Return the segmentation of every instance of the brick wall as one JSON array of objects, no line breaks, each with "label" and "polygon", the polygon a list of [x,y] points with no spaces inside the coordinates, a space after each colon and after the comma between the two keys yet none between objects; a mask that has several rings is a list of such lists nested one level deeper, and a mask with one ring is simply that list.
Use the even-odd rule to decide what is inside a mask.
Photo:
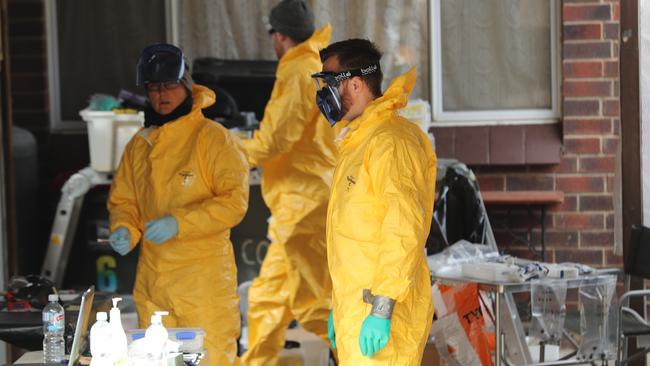
[{"label": "brick wall", "polygon": [[28,129],[37,135],[42,144],[49,131],[49,126],[47,82],[47,66],[45,28],[45,13],[43,0],[8,0],[8,21],[9,50],[11,70],[11,93],[14,124]]},{"label": "brick wall", "polygon": [[[563,0],[562,5],[562,96],[563,108],[562,125],[564,145],[561,163],[554,166],[498,167],[475,167],[482,190],[563,190],[566,195],[564,204],[551,207],[547,215],[547,258],[556,262],[576,261],[598,266],[621,266],[621,258],[613,255],[614,229],[613,191],[614,187],[615,155],[619,139],[619,75],[618,49],[620,8],[618,0],[606,1]],[[504,230],[501,224],[508,218],[510,226],[517,235],[531,238],[527,229],[532,220],[525,211],[514,210],[508,215],[504,209],[488,208],[499,245],[513,254],[530,257],[529,251]],[[539,243],[539,224],[534,220],[532,234],[533,243]]]}]

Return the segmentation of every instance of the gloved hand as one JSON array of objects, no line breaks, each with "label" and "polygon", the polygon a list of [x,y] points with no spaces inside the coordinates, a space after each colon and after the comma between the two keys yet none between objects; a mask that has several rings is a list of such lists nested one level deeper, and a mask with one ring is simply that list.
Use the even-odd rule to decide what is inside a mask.
[{"label": "gloved hand", "polygon": [[336,338],[334,325],[333,316],[333,311],[331,311],[329,316],[328,323],[328,337],[331,343],[332,349],[336,349]]},{"label": "gloved hand", "polygon": [[176,219],[171,215],[167,215],[158,219],[147,222],[145,225],[146,230],[144,236],[144,238],[157,244],[161,244],[167,241],[173,237],[178,234],[178,223]]},{"label": "gloved hand", "polygon": [[386,346],[389,340],[390,336],[391,320],[377,317],[373,315],[368,315],[364,321],[361,330],[359,338],[359,342],[362,354],[368,357],[372,357]]},{"label": "gloved hand", "polygon": [[130,233],[128,229],[124,227],[119,227],[109,236],[110,244],[113,250],[114,250],[118,253],[123,256],[127,254],[130,250]]}]

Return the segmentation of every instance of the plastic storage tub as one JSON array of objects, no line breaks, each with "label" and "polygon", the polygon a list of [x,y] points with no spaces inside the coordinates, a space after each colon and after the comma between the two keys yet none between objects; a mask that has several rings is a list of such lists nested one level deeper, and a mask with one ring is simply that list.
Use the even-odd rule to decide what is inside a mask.
[{"label": "plastic storage tub", "polygon": [[[181,344],[180,347],[180,351],[186,353],[199,353],[204,351],[204,347],[205,331],[200,328],[167,328],[168,334],[170,340]],[[130,343],[141,338],[144,338],[146,330],[144,329],[126,330],[127,342]]]},{"label": "plastic storage tub", "polygon": [[78,113],[87,124],[89,143],[91,167],[97,171],[108,173],[113,172],[117,169],[126,145],[137,131],[142,127],[144,120],[144,112],[132,113],[116,113],[112,111],[93,111],[85,109]]}]

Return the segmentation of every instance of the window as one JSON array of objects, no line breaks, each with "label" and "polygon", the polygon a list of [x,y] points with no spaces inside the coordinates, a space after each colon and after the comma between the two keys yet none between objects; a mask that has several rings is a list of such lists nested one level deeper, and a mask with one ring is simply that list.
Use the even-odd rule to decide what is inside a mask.
[{"label": "window", "polygon": [[116,96],[120,89],[136,91],[135,80],[135,66],[139,52],[144,45],[155,42],[163,42],[171,38],[171,27],[166,26],[172,22],[166,17],[173,0],[140,0],[136,1],[122,0],[61,0],[49,1],[45,1],[46,9],[50,111],[51,128],[57,130],[86,129],[77,113],[87,106],[89,96],[95,93],[104,93]]},{"label": "window", "polygon": [[506,125],[511,124],[540,124],[557,122],[559,114],[558,87],[558,18],[556,0],[536,1],[512,0],[431,0],[431,74],[432,98],[434,126]]}]

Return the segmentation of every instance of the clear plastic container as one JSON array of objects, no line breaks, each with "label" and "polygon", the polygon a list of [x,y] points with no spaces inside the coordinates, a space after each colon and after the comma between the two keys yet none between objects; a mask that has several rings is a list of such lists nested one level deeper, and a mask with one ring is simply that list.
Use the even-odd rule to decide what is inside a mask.
[{"label": "clear plastic container", "polygon": [[[181,344],[180,351],[186,353],[198,353],[204,351],[204,347],[205,331],[200,328],[167,328],[168,334],[168,339]],[[129,344],[134,341],[145,337],[145,330],[141,329],[132,330],[126,331],[127,337],[127,341]]]}]

